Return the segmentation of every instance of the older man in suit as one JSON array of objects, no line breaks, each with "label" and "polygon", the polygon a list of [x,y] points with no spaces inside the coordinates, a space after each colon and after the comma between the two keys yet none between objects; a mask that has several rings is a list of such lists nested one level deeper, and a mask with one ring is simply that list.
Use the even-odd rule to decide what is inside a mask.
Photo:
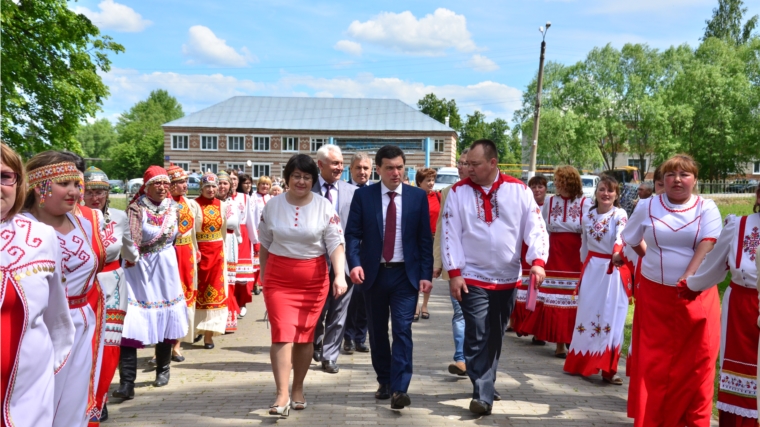
[{"label": "older man in suit", "polygon": [[[339,373],[337,362],[343,337],[348,309],[353,291],[353,286],[347,278],[348,288],[346,293],[337,297],[329,293],[320,318],[317,324],[314,337],[314,360],[320,362],[324,371],[328,373]],[[317,164],[320,170],[320,175],[313,186],[312,191],[325,197],[331,202],[341,220],[341,226],[345,230],[351,204],[356,187],[339,179],[343,171],[343,157],[340,149],[337,145],[328,144],[321,147],[317,152]],[[330,281],[334,280],[332,267],[330,269]]]},{"label": "older man in suit", "polygon": [[[401,409],[411,404],[407,391],[411,380],[413,347],[411,327],[419,291],[430,292],[432,288],[433,256],[429,211],[426,193],[420,189],[402,184],[404,172],[405,156],[402,150],[395,146],[384,146],[378,150],[375,160],[377,171],[381,178],[380,184],[368,186],[357,190],[353,199],[346,229],[347,256],[351,280],[364,294],[369,321],[371,357],[379,385],[375,399],[391,399],[391,409]],[[393,339],[392,349],[388,335],[388,321],[390,315]]]}]

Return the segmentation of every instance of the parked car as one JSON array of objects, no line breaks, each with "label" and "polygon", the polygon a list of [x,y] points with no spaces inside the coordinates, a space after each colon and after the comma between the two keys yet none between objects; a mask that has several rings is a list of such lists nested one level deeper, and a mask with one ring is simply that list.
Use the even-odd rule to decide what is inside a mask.
[{"label": "parked car", "polygon": [[129,200],[132,196],[138,192],[140,188],[143,184],[143,179],[141,178],[134,178],[136,179],[132,179],[127,182],[125,190],[127,195],[127,199]]},{"label": "parked car", "polygon": [[730,193],[751,193],[756,191],[758,184],[758,180],[737,180],[732,184],[726,187],[726,191]]},{"label": "parked car", "polygon": [[124,192],[124,182],[121,180],[107,180],[110,185],[110,193],[117,194],[125,193]]},{"label": "parked car", "polygon": [[440,191],[445,188],[459,181],[458,169],[453,167],[442,167],[437,172],[435,183],[433,189],[435,191]]},{"label": "parked car", "polygon": [[546,190],[548,194],[556,194],[556,187],[554,183],[554,181],[548,181],[547,183]]},{"label": "parked car", "polygon": [[592,199],[594,198],[597,185],[600,179],[598,176],[592,175],[581,175],[582,189],[584,196]]},{"label": "parked car", "polygon": [[194,196],[200,195],[200,179],[194,176],[189,176],[188,179],[188,188],[187,195],[196,195]]}]

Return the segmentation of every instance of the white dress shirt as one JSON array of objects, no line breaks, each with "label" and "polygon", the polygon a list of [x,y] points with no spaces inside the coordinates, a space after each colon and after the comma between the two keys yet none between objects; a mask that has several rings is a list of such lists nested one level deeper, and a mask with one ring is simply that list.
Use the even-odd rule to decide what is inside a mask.
[{"label": "white dress shirt", "polygon": [[[338,209],[338,196],[337,181],[331,184],[332,186],[330,193],[332,200],[332,204],[337,213]],[[327,199],[326,194],[326,190],[325,185],[328,182],[319,174],[318,178],[320,186],[320,194]]]},{"label": "white dress shirt", "polygon": [[[401,228],[402,191],[403,183],[398,186],[393,192],[397,193],[394,199],[394,202],[396,206],[396,228],[394,248],[394,254],[392,260],[383,260],[381,255],[381,262],[404,262]],[[387,194],[391,191],[381,181],[381,193],[382,205],[383,225],[382,229],[384,234],[385,232],[387,211],[390,201],[390,196]]]}]

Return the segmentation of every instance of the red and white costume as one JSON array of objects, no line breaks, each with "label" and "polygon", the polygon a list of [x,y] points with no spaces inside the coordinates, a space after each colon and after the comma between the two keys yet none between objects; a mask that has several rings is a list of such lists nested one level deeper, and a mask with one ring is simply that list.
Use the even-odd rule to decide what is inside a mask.
[{"label": "red and white costume", "polygon": [[[255,228],[258,230],[262,212],[267,203],[272,197],[268,194],[263,194],[256,192],[252,195],[251,206]],[[260,245],[258,240],[252,240],[254,251],[253,256],[254,284],[259,280],[260,265],[259,264],[259,251]]]},{"label": "red and white costume", "polygon": [[[72,321],[61,273],[61,256],[55,230],[51,227],[21,215],[17,215],[0,223],[0,316],[0,415],[1,426],[32,427],[52,425],[55,412],[54,377],[67,362],[74,341],[75,329]],[[80,426],[85,420],[84,403],[81,407]],[[81,393],[86,404],[86,387]]]},{"label": "red and white costume", "polygon": [[231,195],[228,201],[238,213],[239,219],[241,237],[242,241],[238,246],[238,259],[236,268],[235,287],[235,295],[238,306],[243,307],[252,300],[251,294],[254,280],[253,257],[253,241],[257,241],[256,235],[257,230],[254,218],[260,217],[260,213],[257,209],[257,204],[246,194],[238,192]]},{"label": "red and white costume", "polygon": [[573,199],[567,199],[560,196],[552,196],[543,206],[542,213],[547,225],[550,245],[549,256],[546,266],[546,278],[538,291],[535,311],[526,319],[523,328],[524,333],[534,335],[536,339],[556,343],[569,343],[572,338],[578,304],[574,295],[580,275],[582,261],[580,257],[581,239],[581,219],[587,214],[592,202],[584,197]]},{"label": "red and white costume", "polygon": [[591,209],[583,219],[581,256],[585,259],[579,285],[578,312],[570,348],[564,367],[565,372],[587,376],[597,374],[600,370],[606,377],[611,377],[616,373],[621,350],[628,307],[628,286],[630,282],[630,274],[625,266],[621,270],[612,266],[612,254],[622,251],[622,243],[621,234],[627,222],[627,215],[624,209],[614,207],[609,211],[600,215],[596,209]]},{"label": "red and white costume", "polygon": [[710,426],[715,368],[720,340],[720,311],[717,287],[704,292],[692,302],[678,297],[676,285],[692,258],[697,245],[704,240],[717,240],[721,229],[721,216],[714,202],[693,195],[684,205],[673,205],[664,193],[639,202],[623,233],[623,240],[633,245],[639,245],[643,237],[648,250],[642,261],[638,284],[636,321],[638,333],[634,335],[635,365],[629,392],[629,416],[634,418],[634,426],[673,425]]},{"label": "red and white costume", "polygon": [[[510,325],[515,332],[518,333],[518,336],[524,335],[523,330],[524,323],[530,314],[526,307],[528,288],[530,281],[530,270],[531,266],[527,262],[526,258],[528,246],[523,242],[521,253],[521,261],[522,271],[521,284],[518,285],[516,293],[516,299],[515,306],[510,319]],[[543,206],[543,204],[537,205],[540,210]]]},{"label": "red and white costume", "polygon": [[687,279],[687,284],[693,291],[707,291],[726,278],[727,266],[731,273],[731,284],[724,294],[721,320],[720,383],[717,406],[720,411],[720,426],[754,425],[758,420],[757,395],[757,351],[760,332],[753,321],[758,313],[757,284],[758,276],[756,261],[760,254],[757,249],[760,245],[760,214],[740,217],[729,216],[714,248],[707,256],[695,275]]},{"label": "red and white costume", "polygon": [[227,198],[224,202],[228,208],[226,211],[226,222],[225,247],[224,251],[226,263],[226,281],[228,289],[227,293],[228,297],[227,305],[228,309],[228,317],[225,332],[230,333],[236,331],[237,327],[237,315],[241,312],[235,296],[236,277],[239,245],[242,241],[241,237],[239,211],[235,208],[233,199]]},{"label": "red and white costume", "polygon": [[[524,242],[528,247],[526,256],[531,265],[544,266],[549,253],[549,241],[544,222],[530,190],[520,181],[500,173],[487,195],[483,188],[467,178],[455,184],[449,193],[444,207],[443,220],[442,265],[452,278],[462,276],[467,284],[491,290],[514,289],[521,281],[520,249]],[[510,215],[510,211],[519,211],[523,215]]]}]

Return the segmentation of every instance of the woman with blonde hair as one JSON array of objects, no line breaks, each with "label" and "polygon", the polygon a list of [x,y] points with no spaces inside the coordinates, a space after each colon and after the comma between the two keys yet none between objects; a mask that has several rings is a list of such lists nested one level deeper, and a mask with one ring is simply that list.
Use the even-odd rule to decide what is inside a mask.
[{"label": "woman with blonde hair", "polygon": [[[0,257],[2,261],[0,268],[0,323],[2,327],[0,342],[4,357],[0,358],[0,394],[3,400],[0,425],[13,425],[19,427],[52,426],[56,415],[55,376],[66,362],[74,342],[75,330],[66,296],[66,288],[62,275],[61,255],[55,230],[50,226],[20,214],[27,191],[26,174],[20,157],[7,145],[0,143],[1,160],[0,165]],[[78,425],[86,424],[84,404],[79,405]],[[79,394],[76,398],[86,403],[87,389],[84,387],[74,391]]]},{"label": "woman with blonde hair", "polygon": [[[267,203],[273,197],[268,193],[272,185],[272,179],[267,176],[262,176],[258,178],[255,191],[252,197],[252,205],[254,225],[258,230],[260,219],[260,215]],[[253,269],[254,273],[253,286],[253,292],[256,296],[261,293],[261,285],[260,274],[259,257],[260,245],[258,239],[252,239],[253,247]]]},{"label": "woman with blonde hair", "polygon": [[571,342],[577,313],[578,303],[574,295],[581,272],[582,265],[581,254],[581,242],[582,222],[591,206],[591,200],[583,196],[581,179],[578,170],[571,166],[561,166],[555,170],[554,179],[557,195],[551,196],[542,208],[542,213],[547,225],[550,243],[548,260],[545,268],[546,277],[538,292],[535,311],[528,316],[519,332],[523,334],[533,334],[533,344],[543,345],[546,341],[556,343],[555,356],[563,359],[567,357],[565,344]]},{"label": "woman with blonde hair", "polygon": [[[677,288],[678,283],[695,274],[721,233],[721,216],[714,202],[694,194],[698,173],[698,165],[690,156],[681,154],[672,157],[661,165],[665,190],[663,194],[641,200],[628,222],[622,237],[643,258],[638,276],[636,321],[638,333],[634,335],[636,386],[629,389],[629,414],[634,420],[634,426],[670,425],[710,426],[715,370],[720,341],[720,309],[717,288],[713,287],[696,296],[686,288]],[[646,253],[641,246],[642,238],[646,244]]]}]

